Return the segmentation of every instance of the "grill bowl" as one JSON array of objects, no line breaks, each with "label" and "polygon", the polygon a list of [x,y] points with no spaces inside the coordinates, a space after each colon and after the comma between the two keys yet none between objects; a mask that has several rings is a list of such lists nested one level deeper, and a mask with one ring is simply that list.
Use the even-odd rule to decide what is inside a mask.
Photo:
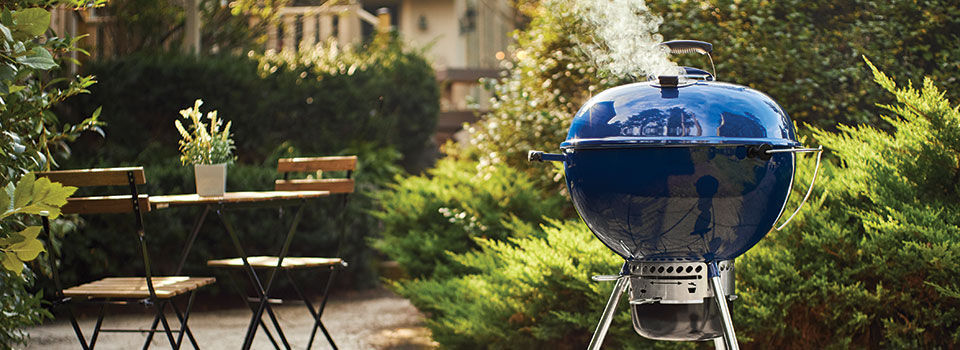
[{"label": "grill bowl", "polygon": [[565,169],[568,188],[577,210],[584,221],[603,243],[627,260],[688,261],[730,260],[741,254],[758,242],[770,229],[782,212],[793,179],[794,157],[792,153],[778,153],[767,159],[747,157],[746,146],[694,146],[581,149],[565,155]]}]

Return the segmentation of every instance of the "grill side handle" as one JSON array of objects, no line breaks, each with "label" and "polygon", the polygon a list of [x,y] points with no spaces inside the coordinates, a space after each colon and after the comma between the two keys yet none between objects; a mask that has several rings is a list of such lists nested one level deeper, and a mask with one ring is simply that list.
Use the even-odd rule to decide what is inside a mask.
[{"label": "grill side handle", "polygon": [[535,162],[554,161],[563,162],[565,159],[565,155],[561,154],[544,153],[543,151],[529,150],[527,158],[529,162]]}]

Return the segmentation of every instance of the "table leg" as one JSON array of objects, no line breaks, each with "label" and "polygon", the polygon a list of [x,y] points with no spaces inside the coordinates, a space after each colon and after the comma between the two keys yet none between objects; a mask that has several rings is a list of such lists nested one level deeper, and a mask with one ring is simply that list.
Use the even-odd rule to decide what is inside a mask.
[{"label": "table leg", "polygon": [[[260,302],[250,321],[244,343],[243,348],[245,350],[249,349],[255,336],[258,323],[264,312],[267,307],[267,295],[275,279],[276,273],[282,265],[283,259],[288,251],[298,224],[302,216],[304,205],[302,201],[299,206],[288,231],[284,239],[284,243],[278,256],[278,265],[271,270],[265,288],[253,268],[248,261],[247,256],[231,223],[226,217],[222,206],[217,209],[217,213],[233,243],[234,247],[239,255],[257,292]],[[275,324],[280,332],[279,326]]]},{"label": "table leg", "polygon": [[181,254],[181,257],[174,274],[174,276],[179,276],[185,263],[189,253],[196,238],[200,230],[204,223],[209,212],[211,207],[210,205],[206,205],[201,215],[194,224],[191,234],[188,239]]}]

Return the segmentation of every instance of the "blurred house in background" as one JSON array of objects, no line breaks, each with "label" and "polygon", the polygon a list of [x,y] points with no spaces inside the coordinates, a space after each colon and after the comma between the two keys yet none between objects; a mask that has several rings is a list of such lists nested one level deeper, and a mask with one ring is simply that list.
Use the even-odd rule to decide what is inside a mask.
[{"label": "blurred house in background", "polygon": [[[498,76],[500,61],[504,59],[511,40],[510,34],[522,20],[507,0],[365,0],[327,1],[295,0],[278,10],[279,19],[272,23],[261,23],[253,18],[249,22],[250,29],[266,31],[265,50],[292,51],[310,48],[316,43],[333,40],[341,44],[359,44],[381,30],[396,30],[411,47],[424,48],[426,56],[433,64],[442,95],[436,137],[438,144],[452,137],[465,122],[475,121],[477,113],[489,109],[489,93],[479,86],[479,78]],[[90,52],[90,59],[100,59],[132,52],[136,47],[127,36],[131,34],[114,26],[115,18],[108,7],[75,11],[64,7],[53,10],[53,29],[59,33],[86,34],[81,45]],[[201,23],[202,6],[216,2],[197,0],[171,1],[171,7],[182,12],[183,19],[162,29],[178,40],[164,40],[161,45],[177,42],[186,52],[217,52],[217,47],[201,47],[201,27],[217,23]],[[227,1],[220,1],[220,6],[227,6]]]}]

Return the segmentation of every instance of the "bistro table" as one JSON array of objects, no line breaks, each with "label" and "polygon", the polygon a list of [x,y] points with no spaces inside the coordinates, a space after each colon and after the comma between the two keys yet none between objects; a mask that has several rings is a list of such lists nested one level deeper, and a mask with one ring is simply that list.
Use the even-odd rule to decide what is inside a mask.
[{"label": "bistro table", "polygon": [[[162,195],[149,197],[151,209],[161,209],[173,207],[196,206],[204,206],[202,214],[198,217],[184,246],[175,274],[179,275],[185,263],[193,244],[199,233],[210,211],[214,209],[243,264],[250,281],[257,293],[259,303],[252,316],[245,337],[243,349],[250,349],[258,325],[263,326],[261,318],[265,309],[285,346],[289,347],[276,318],[268,304],[268,295],[278,271],[288,251],[307,201],[331,195],[328,191],[257,191],[255,192],[228,192],[221,196],[200,196],[196,194]],[[283,239],[283,244],[277,257],[277,266],[271,269],[266,284],[262,283],[254,268],[250,265],[247,255],[233,226],[225,214],[227,209],[249,207],[269,207],[296,206],[297,209],[289,228]],[[271,341],[276,345],[271,335]]]}]

